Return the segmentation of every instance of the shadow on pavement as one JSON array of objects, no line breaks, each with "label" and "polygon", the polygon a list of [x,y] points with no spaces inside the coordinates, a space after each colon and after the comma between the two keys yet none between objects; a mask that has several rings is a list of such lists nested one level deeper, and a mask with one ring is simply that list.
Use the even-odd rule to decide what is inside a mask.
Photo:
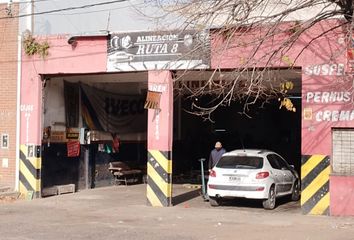
[{"label": "shadow on pavement", "polygon": [[[263,208],[261,200],[251,199],[240,198],[238,199],[223,199],[222,204],[222,206],[233,206],[238,207],[257,208],[261,209]],[[288,210],[292,210],[300,208],[300,206],[299,202],[292,202],[289,197],[279,197],[281,198],[277,198],[276,208],[287,211]]]},{"label": "shadow on pavement", "polygon": [[172,199],[172,203],[173,205],[177,205],[190,200],[192,199],[200,196],[200,189],[195,189],[197,190],[190,191],[173,197]]}]

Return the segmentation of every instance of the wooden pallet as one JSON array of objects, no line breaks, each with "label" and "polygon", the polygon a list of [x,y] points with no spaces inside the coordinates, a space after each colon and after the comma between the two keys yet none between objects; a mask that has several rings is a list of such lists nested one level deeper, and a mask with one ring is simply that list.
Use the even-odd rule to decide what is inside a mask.
[{"label": "wooden pallet", "polygon": [[75,184],[68,184],[66,185],[59,185],[58,188],[58,195],[64,194],[67,193],[74,193],[75,191]]},{"label": "wooden pallet", "polygon": [[45,187],[42,191],[42,197],[57,195],[59,195],[69,193],[74,193],[75,191],[75,184],[68,184],[66,185],[56,185],[52,187],[46,188]]}]

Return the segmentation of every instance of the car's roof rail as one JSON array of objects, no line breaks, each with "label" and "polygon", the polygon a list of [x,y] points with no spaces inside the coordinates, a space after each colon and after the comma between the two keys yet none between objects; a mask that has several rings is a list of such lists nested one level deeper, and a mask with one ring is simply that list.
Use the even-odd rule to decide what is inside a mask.
[{"label": "car's roof rail", "polygon": [[262,149],[257,153],[260,154],[267,152],[271,152],[271,151],[266,149]]}]

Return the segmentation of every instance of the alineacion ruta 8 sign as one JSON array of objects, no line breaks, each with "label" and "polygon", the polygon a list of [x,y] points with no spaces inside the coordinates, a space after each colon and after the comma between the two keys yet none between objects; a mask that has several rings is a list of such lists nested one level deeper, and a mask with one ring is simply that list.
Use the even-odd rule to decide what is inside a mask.
[{"label": "alineacion ruta 8 sign", "polygon": [[168,69],[172,70],[183,69],[202,69],[210,67],[210,53],[209,32],[186,31],[162,32],[142,32],[120,33],[113,33],[109,36],[107,46],[108,55],[107,64],[107,71],[135,71],[158,70]]}]

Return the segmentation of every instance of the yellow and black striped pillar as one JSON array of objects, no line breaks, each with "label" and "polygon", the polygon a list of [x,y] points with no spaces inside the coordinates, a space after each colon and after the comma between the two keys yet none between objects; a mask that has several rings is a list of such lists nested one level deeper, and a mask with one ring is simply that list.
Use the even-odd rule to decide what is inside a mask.
[{"label": "yellow and black striped pillar", "polygon": [[330,200],[329,189],[329,185],[330,163],[329,156],[321,155],[302,155],[301,178],[301,182],[302,187],[301,198],[301,206],[303,214],[322,215],[329,215],[329,208]]},{"label": "yellow and black striped pillar", "polygon": [[148,204],[155,207],[164,207],[171,206],[172,202],[172,168],[171,151],[148,150],[148,157],[147,172],[148,176],[147,181],[147,194]]},{"label": "yellow and black striped pillar", "polygon": [[19,184],[20,184],[19,189],[22,195],[27,196],[30,192],[33,198],[39,198],[41,194],[40,195],[41,189],[41,163],[40,150],[40,146],[30,145],[31,146],[24,145],[20,145],[20,151]]}]

